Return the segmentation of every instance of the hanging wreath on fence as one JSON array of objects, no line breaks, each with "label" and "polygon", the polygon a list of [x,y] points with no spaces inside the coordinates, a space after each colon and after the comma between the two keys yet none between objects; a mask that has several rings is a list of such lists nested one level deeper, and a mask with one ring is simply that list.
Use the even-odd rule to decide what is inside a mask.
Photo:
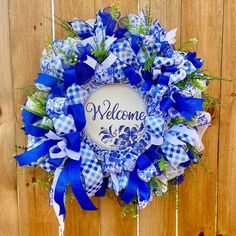
[{"label": "hanging wreath on fence", "polygon": [[118,197],[119,204],[124,205],[133,204],[140,210],[146,206],[155,195],[159,196],[166,193],[170,184],[182,182],[185,170],[192,164],[197,164],[201,159],[199,152],[204,148],[201,140],[202,134],[210,123],[210,115],[203,110],[208,101],[203,95],[210,78],[200,71],[204,61],[196,57],[196,52],[186,52],[174,48],[176,30],[167,31],[161,27],[157,19],[153,24],[142,10],[138,15],[128,13],[127,17],[121,18],[117,6],[113,5],[97,13],[95,20],[84,21],[79,19],[68,23],[66,27],[71,35],[64,40],[52,40],[50,46],[43,51],[43,55],[40,62],[41,70],[35,81],[36,91],[30,95],[22,110],[23,129],[28,136],[28,143],[27,150],[22,154],[14,156],[20,166],[40,167],[54,176],[49,193],[50,203],[54,208],[62,228],[65,215],[65,196],[69,185],[81,208],[87,210],[97,210],[89,196],[103,197],[108,189],[112,189]]}]

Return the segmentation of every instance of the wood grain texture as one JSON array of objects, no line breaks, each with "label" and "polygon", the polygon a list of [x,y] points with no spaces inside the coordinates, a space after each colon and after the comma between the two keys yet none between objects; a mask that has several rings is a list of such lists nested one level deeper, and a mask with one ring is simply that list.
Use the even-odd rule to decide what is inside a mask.
[{"label": "wood grain texture", "polygon": [[12,87],[10,44],[9,19],[9,5],[7,0],[2,0],[4,1],[0,1],[0,29],[1,33],[0,48],[0,80],[1,82],[0,91],[0,158],[1,163],[0,168],[0,197],[1,201],[0,206],[0,235],[19,235],[18,222],[17,188],[16,163],[11,159],[12,157],[13,148],[15,143],[15,133],[14,110]]},{"label": "wood grain texture", "polygon": [[[235,156],[236,146],[235,142],[236,134],[236,107],[235,103],[236,91],[235,77],[236,71],[236,22],[235,18],[236,4],[235,0],[151,0],[153,19],[158,18],[162,26],[169,30],[177,27],[177,45],[193,37],[197,37],[199,42],[196,48],[199,56],[205,59],[205,66],[210,74],[234,80],[230,83],[222,82],[220,87],[220,82],[211,82],[208,92],[216,97],[221,97],[221,108],[214,111],[212,125],[207,132],[203,141],[205,148],[204,154],[210,170],[213,174],[208,173],[201,165],[196,166],[193,176],[186,174],[184,183],[180,186],[179,195],[180,199],[178,214],[178,236],[202,235],[209,236],[236,236],[236,202],[235,177],[236,165]],[[39,70],[39,61],[46,37],[51,33],[52,23],[42,16],[51,17],[51,0],[1,0],[0,5],[0,28],[1,32],[0,49],[0,159],[0,235],[27,236],[51,236],[58,235],[58,224],[53,209],[48,206],[48,196],[47,191],[36,188],[32,181],[33,177],[40,175],[43,171],[26,168],[16,168],[16,163],[8,159],[12,154],[15,141],[19,145],[25,145],[25,137],[20,130],[21,124],[21,113],[19,104],[23,104],[30,89],[23,90],[18,88],[31,86]],[[174,236],[176,229],[175,194],[166,197],[154,199],[140,214],[139,227],[137,231],[137,221],[131,218],[122,218],[116,199],[107,197],[92,200],[100,210],[96,212],[82,211],[76,201],[67,205],[67,214],[65,236],[127,236]],[[55,15],[63,19],[71,20],[75,17],[86,19],[94,18],[96,11],[109,5],[111,0],[55,0]],[[149,0],[121,0],[121,14],[137,12],[138,8],[145,8]],[[64,38],[65,34],[60,27],[56,27],[56,38]]]},{"label": "wood grain texture", "polygon": [[[51,17],[51,8],[50,1],[46,0],[33,1],[25,0],[12,0],[10,5],[11,21],[10,25],[11,35],[12,69],[12,74],[14,82],[15,107],[16,115],[16,127],[17,131],[16,136],[16,141],[18,145],[25,145],[25,137],[20,129],[21,125],[21,113],[19,104],[23,104],[26,98],[26,94],[19,88],[31,86],[39,70],[39,60],[41,56],[41,53],[45,45],[45,40],[48,35],[51,34],[51,22],[42,16]],[[39,236],[56,235],[58,231],[57,221],[53,209],[48,206],[48,192],[35,186],[32,182],[32,177],[39,174],[40,170],[36,170],[28,168],[21,168],[23,169],[18,169],[17,176],[18,199],[19,209],[19,225],[20,235],[25,236],[30,236],[34,235]]]},{"label": "wood grain texture", "polygon": [[[149,206],[141,212],[140,217],[140,235],[161,236],[174,236],[176,233],[176,212],[175,191],[168,196],[159,197],[155,197]],[[161,25],[168,30],[178,28],[176,40],[176,45],[179,45],[180,41],[181,15],[181,1],[177,0],[160,0],[156,1],[152,0],[151,2],[152,12],[152,16],[153,20],[158,19]],[[145,7],[148,3],[148,1],[140,1],[140,9],[145,9]]]},{"label": "wood grain texture", "polygon": [[236,190],[235,186],[236,172],[236,124],[236,59],[235,55],[236,53],[236,21],[235,17],[236,7],[236,2],[233,0],[226,0],[224,3],[224,18],[223,45],[222,68],[222,76],[232,80],[232,82],[222,82],[221,95],[220,129],[219,142],[220,145],[219,150],[219,163],[218,194],[218,235],[227,236],[236,235]]},{"label": "wood grain texture", "polygon": [[[185,182],[180,186],[179,199],[180,197],[179,208],[179,236],[200,235],[210,236],[215,235],[216,207],[216,187],[217,165],[218,143],[219,115],[219,110],[216,109],[213,119],[212,124],[208,130],[203,140],[205,147],[204,155],[206,158],[206,162],[212,174],[204,169],[201,164],[195,167],[195,171],[192,170],[192,177],[188,173],[185,177]],[[222,0],[209,1],[203,0],[196,1],[194,0],[182,0],[182,24],[181,37],[182,43],[193,37],[197,37],[199,41],[196,48],[199,57],[204,58],[205,64],[204,68],[208,70],[207,73],[216,76],[220,76],[221,68],[222,25],[223,9]],[[208,93],[217,98],[220,96],[220,82],[214,81],[209,85]]]},{"label": "wood grain texture", "polygon": [[[65,226],[65,236],[77,235],[80,236],[86,235],[87,236],[96,236],[100,234],[100,211],[85,211],[81,209],[76,200],[73,201],[73,202],[67,205],[67,214]],[[81,0],[77,1],[73,0],[54,0],[55,10],[55,16],[56,16],[64,20],[72,20],[75,18],[79,18],[84,20],[89,19],[95,18],[95,13],[94,0],[89,0],[85,1]],[[65,38],[66,35],[63,29],[59,26],[55,24],[56,32],[56,38],[58,39]],[[99,208],[100,204],[99,199],[93,199],[94,204]]]},{"label": "wood grain texture", "polygon": [[[121,212],[121,208],[118,204],[116,197],[113,195],[112,199],[108,197],[104,197],[100,199],[101,222],[101,236],[105,236],[109,235],[114,236],[133,236],[137,235],[137,221],[130,216],[122,217]],[[130,0],[128,1],[121,1],[120,3],[120,7],[121,15],[124,16],[128,13],[136,13],[138,9],[138,1],[136,0]],[[103,0],[97,0],[95,6],[96,9],[102,9],[108,6],[110,6],[111,1]]]},{"label": "wood grain texture", "polygon": [[[85,0],[87,1],[81,0],[54,0],[55,10],[55,11],[54,15],[64,20],[72,21],[74,18],[78,18],[86,20],[89,19],[94,19],[96,10],[95,9],[95,0]],[[66,35],[65,31],[60,27],[61,26],[56,25],[56,38],[59,39],[64,39]]]}]

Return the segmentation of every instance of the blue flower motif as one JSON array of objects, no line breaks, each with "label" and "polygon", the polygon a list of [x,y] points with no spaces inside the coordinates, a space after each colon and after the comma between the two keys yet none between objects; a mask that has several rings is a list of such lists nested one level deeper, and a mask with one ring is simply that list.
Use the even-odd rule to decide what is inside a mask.
[{"label": "blue flower motif", "polygon": [[119,137],[115,139],[114,144],[118,147],[120,148],[118,149],[123,149],[131,145],[131,141],[124,136],[125,135],[120,135]]}]

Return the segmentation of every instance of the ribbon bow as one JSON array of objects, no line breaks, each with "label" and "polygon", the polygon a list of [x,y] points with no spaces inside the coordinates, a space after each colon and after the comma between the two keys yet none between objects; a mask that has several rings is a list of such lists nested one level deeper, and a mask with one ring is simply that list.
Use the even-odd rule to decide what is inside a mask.
[{"label": "ribbon bow", "polygon": [[185,119],[190,120],[197,114],[197,111],[204,111],[203,106],[204,99],[200,98],[195,98],[187,97],[183,96],[176,92],[174,92],[171,97],[170,95],[165,97],[164,97],[160,104],[160,107],[161,111],[166,112],[172,107],[182,115]]},{"label": "ribbon bow", "polygon": [[[80,131],[84,128],[85,124],[85,117],[83,108],[82,104],[70,105],[67,111],[73,116],[76,128],[76,132],[68,133],[64,137],[60,137],[50,130],[45,136],[47,138],[43,143],[32,149],[26,152],[15,157],[18,162],[20,166],[27,165],[36,162],[43,156],[50,154],[49,162],[53,163],[57,167],[56,172],[60,174],[56,177],[58,178],[56,183],[54,183],[54,201],[58,204],[59,208],[59,215],[65,215],[64,196],[66,189],[67,185],[70,183],[73,192],[76,198],[83,209],[90,210],[96,210],[96,208],[93,204],[84,190],[81,178],[81,174],[80,169],[81,169],[80,148]],[[26,120],[33,122],[35,117],[26,112]],[[59,173],[58,169],[62,170]]]},{"label": "ribbon bow", "polygon": [[120,200],[126,202],[124,203],[129,204],[137,195],[139,203],[139,207],[141,208],[149,201],[151,196],[150,192],[150,188],[147,182],[151,179],[150,178],[158,174],[157,170],[156,169],[153,165],[149,158],[144,154],[143,154],[138,157],[138,158],[136,166],[132,172],[130,172],[127,186],[120,198]]}]

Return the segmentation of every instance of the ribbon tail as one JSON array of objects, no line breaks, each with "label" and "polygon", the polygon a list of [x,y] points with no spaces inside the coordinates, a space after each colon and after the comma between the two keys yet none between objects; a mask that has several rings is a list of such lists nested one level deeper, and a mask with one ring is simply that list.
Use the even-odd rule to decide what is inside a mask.
[{"label": "ribbon tail", "polygon": [[147,183],[143,181],[139,180],[138,186],[139,194],[139,201],[145,201],[145,202],[149,201],[151,195],[150,192],[150,188],[148,184],[149,183]]},{"label": "ribbon tail", "polygon": [[20,166],[23,166],[28,165],[32,163],[36,162],[42,157],[47,154],[48,154],[49,150],[52,146],[56,144],[56,141],[54,140],[49,140],[32,149],[14,157],[16,159]]},{"label": "ribbon tail", "polygon": [[138,182],[137,169],[135,168],[130,174],[127,187],[126,188],[124,192],[120,198],[120,200],[124,201],[127,205],[128,204],[133,200],[133,198],[136,196],[138,187]]},{"label": "ribbon tail", "polygon": [[106,190],[108,186],[108,182],[109,178],[107,177],[106,176],[103,180],[103,182],[101,188],[96,192],[95,196],[98,197],[104,197],[106,193]]},{"label": "ribbon tail", "polygon": [[[57,182],[62,170],[61,168],[58,168],[55,170],[53,182],[51,186],[51,189],[49,194],[50,200],[51,200],[50,205],[52,205],[54,209],[56,215],[59,223],[59,236],[63,236],[64,234],[64,219],[63,215],[59,215],[60,209],[59,205],[54,201],[54,197],[55,189]],[[52,192],[52,196],[51,194]]]},{"label": "ribbon tail", "polygon": [[54,200],[59,206],[59,216],[63,215],[65,219],[66,213],[64,201],[64,198],[67,186],[69,182],[68,175],[68,162],[64,167],[60,173],[60,174],[57,180],[55,187],[54,196]]},{"label": "ribbon tail", "polygon": [[69,180],[72,191],[80,205],[82,209],[87,210],[97,210],[97,209],[92,202],[88,196],[82,184],[81,177],[80,167],[81,165],[81,160],[78,161],[70,159],[67,165],[68,165],[69,175]]}]

